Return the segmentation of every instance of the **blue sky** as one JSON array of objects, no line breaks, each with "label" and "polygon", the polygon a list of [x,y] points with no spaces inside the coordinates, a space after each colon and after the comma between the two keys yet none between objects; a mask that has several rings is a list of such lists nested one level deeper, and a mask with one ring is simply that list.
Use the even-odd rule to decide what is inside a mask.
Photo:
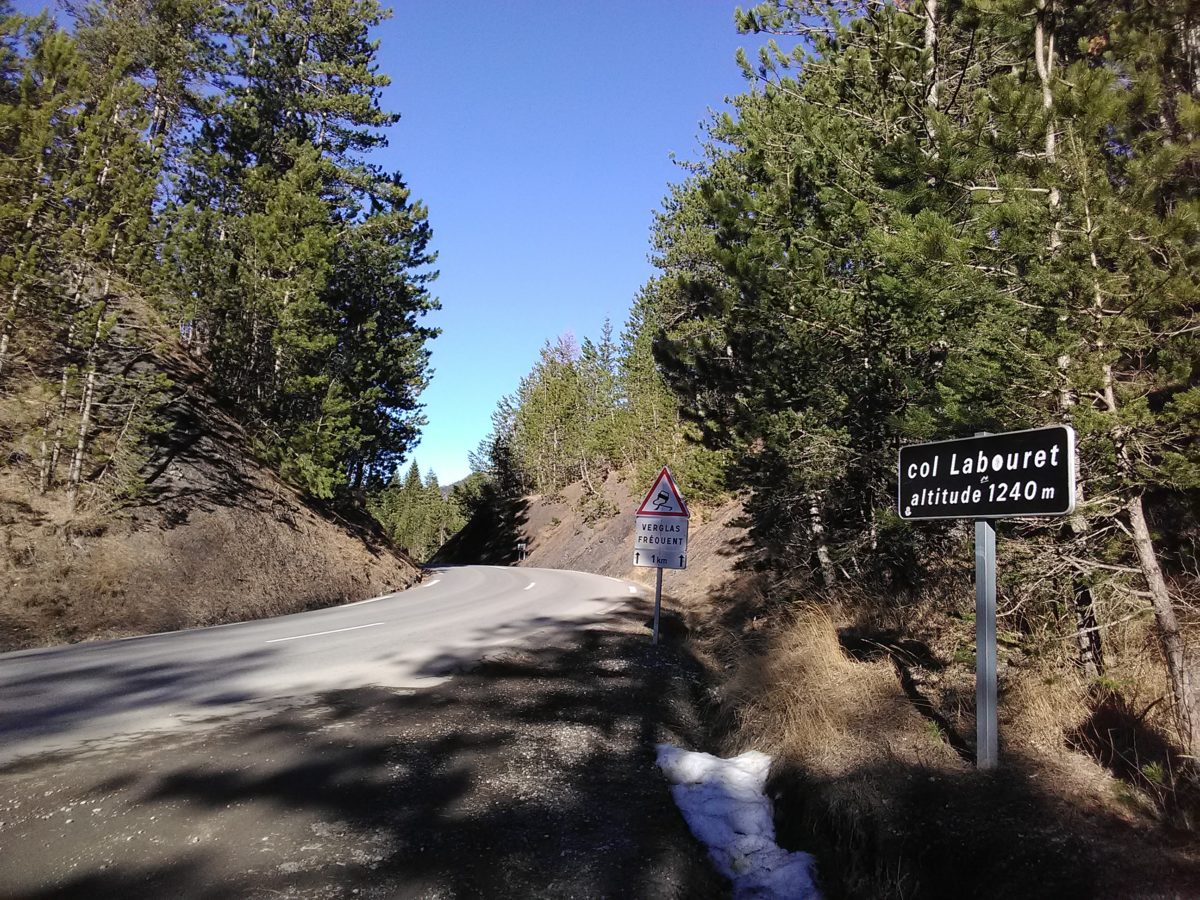
[{"label": "blue sky", "polygon": [[718,0],[596,0],[552,3],[521,0],[469,0],[451,4],[399,0],[392,19],[380,29],[380,69],[393,79],[384,104],[402,115],[378,161],[403,173],[415,196],[427,203],[441,275],[433,287],[444,308],[431,318],[444,332],[432,345],[434,377],[423,397],[429,422],[414,454],[423,471],[433,467],[443,485],[468,474],[467,455],[490,429],[490,415],[500,397],[513,391],[544,343],[565,332],[596,337],[607,315],[619,331],[636,291],[653,271],[647,260],[652,216],[670,184],[683,176],[669,158],[697,159],[702,120],[745,86],[734,58],[737,47],[758,45],[753,37],[739,35],[733,25],[734,4]]}]

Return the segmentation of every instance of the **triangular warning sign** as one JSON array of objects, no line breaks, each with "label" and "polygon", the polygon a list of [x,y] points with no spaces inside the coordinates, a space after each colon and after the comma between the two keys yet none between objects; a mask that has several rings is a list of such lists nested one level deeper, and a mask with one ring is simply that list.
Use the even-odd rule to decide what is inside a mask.
[{"label": "triangular warning sign", "polygon": [[643,500],[635,515],[674,516],[688,518],[689,514],[687,507],[676,486],[668,469],[664,467]]}]

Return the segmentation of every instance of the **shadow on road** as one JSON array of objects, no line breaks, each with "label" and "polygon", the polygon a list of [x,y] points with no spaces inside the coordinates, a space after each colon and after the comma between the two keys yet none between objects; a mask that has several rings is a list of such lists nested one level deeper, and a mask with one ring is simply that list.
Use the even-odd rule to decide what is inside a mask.
[{"label": "shadow on road", "polygon": [[0,754],[20,754],[34,748],[42,738],[53,742],[57,737],[96,722],[111,721],[156,705],[178,713],[201,714],[211,708],[245,702],[251,695],[237,686],[242,678],[262,669],[272,654],[268,651],[229,654],[195,661],[167,658],[155,662],[117,659],[111,652],[112,644],[98,644],[93,647],[72,648],[69,654],[53,651],[31,652],[5,664],[11,670],[26,667],[31,675],[3,678],[0,710]]},{"label": "shadow on road", "polygon": [[[326,694],[315,704],[196,735],[155,738],[133,751],[0,770],[0,802],[15,796],[29,798],[1,833],[11,897],[219,897],[242,896],[701,898],[727,894],[679,817],[653,761],[653,743],[662,740],[694,745],[701,738],[698,711],[705,688],[699,667],[678,642],[653,649],[644,626],[648,610],[640,606],[615,616],[616,627],[580,631],[573,647],[507,651],[434,688],[420,691],[368,688]],[[466,665],[451,655],[435,664],[444,667]]]},{"label": "shadow on road", "polygon": [[[515,618],[497,627],[460,627],[442,634],[421,633],[419,641],[406,641],[402,629],[396,643],[365,643],[355,656],[327,666],[289,655],[300,645],[256,643],[259,649],[234,652],[224,648],[225,632],[195,632],[199,645],[178,634],[149,644],[136,639],[27,652],[0,662],[0,764],[40,751],[105,740],[109,736],[152,727],[141,723],[154,717],[160,726],[234,711],[233,707],[373,683],[410,687],[471,669],[483,655],[531,640],[562,643],[563,638],[600,621],[596,616],[573,617],[540,615]],[[628,598],[618,596],[588,600],[600,609]]]}]

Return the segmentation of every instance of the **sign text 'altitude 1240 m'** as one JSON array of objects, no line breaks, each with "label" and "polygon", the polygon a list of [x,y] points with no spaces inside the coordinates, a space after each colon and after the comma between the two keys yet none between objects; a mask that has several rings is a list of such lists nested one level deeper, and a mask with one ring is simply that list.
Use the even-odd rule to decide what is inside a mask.
[{"label": "sign text 'altitude 1240 m'", "polygon": [[898,506],[901,519],[984,518],[1061,515],[1073,512],[1075,501],[1074,430],[1067,425],[1035,429],[916,445],[900,448]]}]

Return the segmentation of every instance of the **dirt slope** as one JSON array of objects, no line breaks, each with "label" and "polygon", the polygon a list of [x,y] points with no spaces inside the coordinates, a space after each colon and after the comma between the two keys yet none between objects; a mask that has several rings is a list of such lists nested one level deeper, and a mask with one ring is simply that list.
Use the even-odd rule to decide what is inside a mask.
[{"label": "dirt slope", "polygon": [[136,500],[113,510],[96,501],[72,516],[60,495],[37,493],[36,478],[12,448],[4,448],[10,464],[0,469],[0,651],[65,642],[148,633],[289,613],[363,598],[410,585],[419,578],[419,569],[404,555],[390,546],[366,519],[354,523],[304,500],[250,455],[248,439],[233,419],[202,392],[202,373],[194,361],[178,353],[155,361],[174,383],[162,435],[143,472],[144,487]]},{"label": "dirt slope", "polygon": [[[531,498],[524,530],[529,553],[523,565],[581,570],[653,584],[656,569],[633,566],[634,513],[647,486],[632,485],[611,474],[604,485],[605,498],[618,513],[589,524],[579,510],[579,495],[583,487],[576,483],[566,489],[562,498],[552,501],[536,496]],[[682,599],[701,597],[728,579],[735,564],[741,559],[745,543],[745,530],[737,524],[742,517],[741,503],[731,502],[714,509],[695,508],[689,524],[688,569],[664,571],[664,591]]]}]

